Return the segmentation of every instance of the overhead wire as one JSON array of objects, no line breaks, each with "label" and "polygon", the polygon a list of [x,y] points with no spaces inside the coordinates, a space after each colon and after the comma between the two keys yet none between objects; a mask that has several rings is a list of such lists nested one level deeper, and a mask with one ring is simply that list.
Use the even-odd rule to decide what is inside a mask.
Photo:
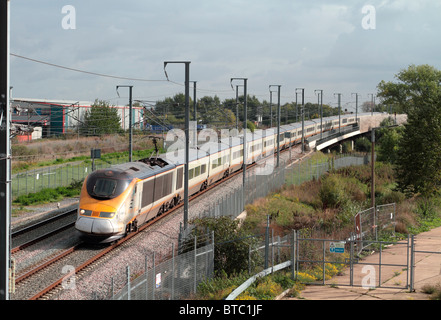
[{"label": "overhead wire", "polygon": [[167,82],[167,80],[161,79],[150,79],[136,78],[117,76],[94,72],[78,69],[64,66],[47,62],[27,57],[12,53],[10,53],[10,55],[15,57],[34,62],[50,66],[67,70],[82,73],[88,74],[96,76],[111,78],[117,79],[134,81],[149,82]]}]

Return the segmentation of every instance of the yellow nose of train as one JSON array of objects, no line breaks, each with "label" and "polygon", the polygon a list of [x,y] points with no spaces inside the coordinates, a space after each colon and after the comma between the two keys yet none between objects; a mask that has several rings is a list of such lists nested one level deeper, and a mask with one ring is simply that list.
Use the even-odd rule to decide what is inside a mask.
[{"label": "yellow nose of train", "polygon": [[102,242],[102,240],[111,241],[124,235],[125,229],[125,225],[118,216],[118,209],[124,205],[130,190],[130,183],[133,178],[123,172],[108,169],[106,170],[98,170],[88,176],[85,181],[81,192],[78,212],[78,216],[75,227],[84,237]]}]

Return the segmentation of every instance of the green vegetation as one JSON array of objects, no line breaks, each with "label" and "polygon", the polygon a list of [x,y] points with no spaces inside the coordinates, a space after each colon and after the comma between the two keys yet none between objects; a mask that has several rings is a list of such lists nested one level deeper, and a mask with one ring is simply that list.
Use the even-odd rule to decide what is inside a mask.
[{"label": "green vegetation", "polygon": [[121,119],[116,108],[112,108],[106,101],[96,99],[94,103],[89,110],[87,110],[84,117],[83,126],[80,127],[80,131],[82,135],[99,135],[113,133],[122,133],[121,124],[120,126]]},{"label": "green vegetation", "polygon": [[79,195],[81,190],[82,181],[72,183],[70,186],[64,187],[58,187],[54,189],[50,188],[45,188],[40,191],[35,193],[31,193],[17,197],[13,202],[14,205],[27,206],[60,201],[65,198],[74,197]]},{"label": "green vegetation", "polygon": [[[248,278],[248,257],[245,253],[248,244],[240,244],[241,241],[250,241],[250,235],[262,233],[266,225],[267,214],[272,216],[271,227],[277,234],[285,234],[293,229],[306,231],[314,230],[323,236],[334,239],[346,237],[354,229],[354,215],[361,210],[370,206],[370,192],[371,170],[370,166],[362,165],[334,170],[318,179],[314,179],[299,185],[287,185],[280,190],[247,206],[247,217],[240,229],[236,222],[226,223],[223,217],[221,224],[215,219],[209,219],[209,223],[204,223],[202,218],[198,222],[199,226],[215,228],[217,223],[223,231],[222,241],[229,239],[234,246],[226,248],[219,257],[222,264],[215,262],[216,278],[199,284],[197,299],[223,299]],[[435,196],[430,197],[415,196],[408,198],[396,188],[394,165],[387,163],[377,162],[375,169],[376,179],[376,204],[396,203],[396,239],[409,233],[417,234],[441,225],[441,197]],[[299,283],[322,281],[323,271],[320,266],[314,266],[310,269],[297,274],[298,281],[294,282],[289,271],[281,271],[256,281],[250,288],[240,295],[237,299],[272,299],[289,288],[292,296],[296,296],[303,286]],[[344,264],[336,264],[326,264],[326,273],[327,280],[343,271]],[[226,266],[229,261],[236,267],[231,269]],[[238,264],[238,256],[242,264]]]}]

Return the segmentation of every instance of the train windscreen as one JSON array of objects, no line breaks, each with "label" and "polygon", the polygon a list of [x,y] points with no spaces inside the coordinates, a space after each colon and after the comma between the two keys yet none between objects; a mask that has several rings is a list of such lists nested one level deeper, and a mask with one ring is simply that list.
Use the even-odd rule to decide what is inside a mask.
[{"label": "train windscreen", "polygon": [[130,180],[121,179],[123,180],[108,178],[90,176],[87,182],[87,190],[90,196],[99,199],[112,199],[122,194],[126,190],[130,183]]}]

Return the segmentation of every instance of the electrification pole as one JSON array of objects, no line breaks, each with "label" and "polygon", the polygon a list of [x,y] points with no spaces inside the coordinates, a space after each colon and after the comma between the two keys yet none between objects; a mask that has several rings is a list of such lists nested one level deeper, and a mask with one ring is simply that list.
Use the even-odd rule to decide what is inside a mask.
[{"label": "electrification pole", "polygon": [[239,103],[238,88],[242,86],[240,85],[236,85],[236,128],[238,132],[239,130],[239,118],[238,107]]},{"label": "electrification pole", "polygon": [[[320,139],[322,139],[323,127],[323,90],[319,89],[317,90],[315,90],[315,92],[319,92],[318,101],[320,97],[320,120],[321,118],[320,127],[321,127],[320,134]],[[319,104],[319,101],[318,102]]]},{"label": "electrification pole", "polygon": [[270,94],[271,92],[271,87],[278,87],[278,100],[277,119],[277,165],[275,166],[279,167],[280,157],[280,122],[281,118],[280,111],[280,97],[281,85],[271,85],[269,86],[270,90]]},{"label": "electrification pole", "polygon": [[374,94],[369,94],[367,95],[371,95],[371,116],[373,116],[374,108]]},{"label": "electrification pole", "polygon": [[352,93],[352,95],[355,94],[356,98],[356,122],[358,125],[358,97],[361,96],[357,93]]},{"label": "electrification pole", "polygon": [[338,97],[338,102],[339,118],[339,134],[341,131],[341,95],[343,94],[339,93],[334,93],[334,97],[336,94]]},{"label": "electrification pole", "polygon": [[[302,143],[301,141],[302,149],[302,153],[304,153],[305,149],[304,143],[305,144],[304,126],[304,90],[306,89],[302,88],[296,88],[296,102],[297,100],[297,91],[300,90],[301,90],[302,94],[302,105],[301,109],[302,123]],[[297,102],[296,103],[297,105]]]},{"label": "electrification pole", "polygon": [[132,99],[132,92],[133,86],[127,85],[118,85],[120,86],[116,86],[116,89],[119,97],[118,89],[121,87],[125,87],[129,88],[129,162],[132,162],[133,146],[133,122]]},{"label": "electrification pole", "polygon": [[246,178],[247,156],[247,82],[248,78],[231,78],[230,81],[231,86],[234,91],[234,89],[232,83],[235,80],[242,80],[244,84],[243,83],[244,89],[244,109],[243,114],[244,118],[243,123],[243,189],[245,193]]},{"label": "electrification pole", "polygon": [[9,17],[9,1],[0,1],[0,98],[0,266],[0,300],[9,300],[9,285],[10,255],[10,227],[11,205],[11,157],[10,134],[10,121],[9,88],[9,36],[10,32]]},{"label": "electrification pole", "polygon": [[197,97],[196,98],[197,92],[197,81],[192,81],[194,86],[193,89],[193,96],[194,118],[195,128],[191,131],[193,131],[192,143],[195,148],[197,148],[198,145],[197,140],[197,127],[198,123],[197,116],[197,101],[196,103]]},{"label": "electrification pole", "polygon": [[[187,229],[188,221],[189,194],[189,132],[189,120],[190,116],[189,103],[190,65],[191,61],[165,61],[164,64],[164,72],[167,64],[185,64],[185,155],[184,178],[184,229]],[[165,73],[168,81],[168,76],[166,72]]]}]

